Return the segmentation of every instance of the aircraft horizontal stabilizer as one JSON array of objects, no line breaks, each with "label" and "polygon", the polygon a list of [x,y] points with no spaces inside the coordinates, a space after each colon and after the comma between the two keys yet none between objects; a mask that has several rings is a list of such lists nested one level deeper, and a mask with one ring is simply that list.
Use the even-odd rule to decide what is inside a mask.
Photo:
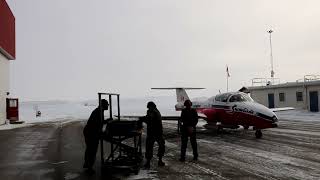
[{"label": "aircraft horizontal stabilizer", "polygon": [[[139,116],[141,115],[123,115],[119,117],[123,119],[136,120],[140,118],[146,116],[144,115]],[[161,116],[162,120],[169,120],[178,121],[180,117],[181,116]]]},{"label": "aircraft horizontal stabilizer", "polygon": [[172,87],[168,88],[152,88],[150,89],[159,90],[167,90],[182,89],[191,90],[202,89],[206,89],[204,88],[199,88],[185,87]]},{"label": "aircraft horizontal stabilizer", "polygon": [[[123,119],[136,120],[140,118],[140,117],[144,117],[144,115],[141,116],[137,115],[123,115],[125,116],[121,116],[119,117]],[[162,120],[177,121],[180,119],[180,116],[162,116],[162,118],[161,116]],[[200,119],[204,119],[204,121],[207,117],[203,114],[199,113],[198,118]]]}]

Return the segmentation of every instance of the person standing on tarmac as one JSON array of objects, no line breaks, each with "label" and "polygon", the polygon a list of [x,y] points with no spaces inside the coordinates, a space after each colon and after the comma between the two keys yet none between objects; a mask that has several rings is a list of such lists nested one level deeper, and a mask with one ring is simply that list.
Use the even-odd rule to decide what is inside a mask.
[{"label": "person standing on tarmac", "polygon": [[[94,174],[94,170],[92,168],[95,162],[97,150],[98,148],[102,127],[107,121],[105,120],[101,123],[100,106],[98,106],[91,114],[83,131],[83,132],[85,139],[86,147],[84,161],[85,161],[83,167],[87,169],[86,171],[90,174]],[[103,99],[101,101],[101,106],[103,111],[108,110],[109,104],[107,100]],[[102,116],[104,120],[104,116],[102,112]]]},{"label": "person standing on tarmac", "polygon": [[179,160],[182,162],[186,161],[185,160],[186,150],[188,141],[188,137],[190,137],[190,141],[192,146],[193,152],[193,160],[198,160],[197,140],[196,139],[196,126],[198,122],[198,115],[196,111],[196,110],[191,108],[192,104],[193,103],[189,100],[186,100],[184,103],[185,108],[182,110],[180,119],[181,125],[181,155]]},{"label": "person standing on tarmac", "polygon": [[158,166],[165,166],[165,164],[162,160],[163,155],[164,157],[165,147],[165,141],[163,137],[163,131],[162,120],[161,115],[156,106],[154,102],[151,101],[147,103],[147,108],[148,108],[146,116],[140,118],[140,121],[145,122],[147,125],[146,149],[145,156],[146,160],[147,160],[144,166],[146,168],[150,168],[150,162],[153,156],[153,148],[155,141],[157,142],[159,147],[158,150],[158,154],[157,154],[159,159],[158,164]]}]

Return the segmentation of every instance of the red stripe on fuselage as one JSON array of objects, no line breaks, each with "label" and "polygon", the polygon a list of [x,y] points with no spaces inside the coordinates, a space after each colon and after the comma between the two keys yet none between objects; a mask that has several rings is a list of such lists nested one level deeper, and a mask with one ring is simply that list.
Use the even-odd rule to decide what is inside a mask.
[{"label": "red stripe on fuselage", "polygon": [[207,116],[207,120],[206,120],[208,124],[214,124],[217,122],[221,122],[222,124],[229,125],[255,126],[257,129],[261,129],[277,127],[277,124],[268,119],[263,118],[250,113],[242,112],[238,112],[230,111],[225,108],[196,108],[197,112],[202,113]]}]

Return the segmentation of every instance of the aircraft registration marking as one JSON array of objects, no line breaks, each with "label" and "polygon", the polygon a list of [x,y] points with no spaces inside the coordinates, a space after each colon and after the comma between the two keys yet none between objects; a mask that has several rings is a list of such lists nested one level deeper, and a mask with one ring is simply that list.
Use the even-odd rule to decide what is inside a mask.
[{"label": "aircraft registration marking", "polygon": [[232,105],[232,111],[235,112],[241,112],[250,114],[254,114],[254,111],[246,108],[240,108],[236,106],[238,105],[234,105],[233,107]]}]

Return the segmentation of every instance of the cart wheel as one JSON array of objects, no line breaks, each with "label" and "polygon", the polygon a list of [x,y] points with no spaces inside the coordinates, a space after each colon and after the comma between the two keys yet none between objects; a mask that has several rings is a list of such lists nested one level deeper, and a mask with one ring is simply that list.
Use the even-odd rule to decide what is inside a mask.
[{"label": "cart wheel", "polygon": [[111,173],[109,168],[105,168],[101,170],[101,175],[104,177],[106,177],[110,176]]},{"label": "cart wheel", "polygon": [[138,169],[137,168],[134,172],[135,175],[138,175],[140,170]]}]

